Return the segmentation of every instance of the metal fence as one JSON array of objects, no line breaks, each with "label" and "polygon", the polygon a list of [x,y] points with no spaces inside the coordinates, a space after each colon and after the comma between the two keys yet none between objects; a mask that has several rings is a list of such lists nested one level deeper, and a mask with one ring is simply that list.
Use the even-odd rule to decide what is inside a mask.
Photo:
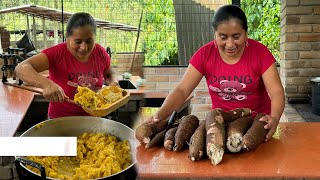
[{"label": "metal fence", "polygon": [[[88,12],[97,20],[98,26],[96,40],[97,42],[105,47],[111,47],[112,51],[117,52],[122,52],[133,51],[137,33],[137,29],[139,21],[142,4],[138,2],[134,3],[131,3],[127,0],[118,0],[114,1],[106,0],[97,1],[89,0],[81,0],[77,1],[71,0],[66,0],[62,1],[58,0],[48,0],[44,1],[34,0],[19,0],[15,1],[7,0],[2,0],[0,4],[0,11],[5,11],[0,14],[0,26],[6,29],[10,34],[10,45],[14,47],[15,46],[15,42],[22,38],[25,32],[28,32],[37,49],[40,50],[61,42],[65,39],[63,39],[67,19],[72,13],[79,12]],[[99,27],[99,21],[102,26]],[[133,29],[127,28],[125,27],[130,27]],[[34,4],[36,8],[32,6]]]},{"label": "metal fence", "polygon": [[[3,28],[10,33],[10,45],[14,47],[16,42],[21,39],[25,32],[30,33],[31,38],[36,46],[36,49],[40,50],[58,43],[62,42],[65,33],[65,24],[69,13],[73,13],[82,11],[90,13],[93,17],[113,25],[108,27],[102,27],[98,28],[96,40],[100,44],[107,48],[108,46],[113,53],[126,52],[145,52],[145,65],[187,65],[189,60],[194,52],[200,47],[210,41],[213,37],[211,22],[214,10],[223,5],[228,3],[228,0],[102,0],[98,1],[92,0],[19,0],[14,1],[8,0],[2,0],[0,4],[0,29]],[[28,5],[34,5],[55,10],[56,20],[44,17],[52,12],[48,11],[37,16],[33,13],[19,12],[15,10],[1,13],[1,10],[20,7]],[[134,29],[120,29],[117,25],[122,25],[126,27],[131,27]],[[64,11],[64,17],[60,16]],[[141,31],[138,32],[139,26]]]}]

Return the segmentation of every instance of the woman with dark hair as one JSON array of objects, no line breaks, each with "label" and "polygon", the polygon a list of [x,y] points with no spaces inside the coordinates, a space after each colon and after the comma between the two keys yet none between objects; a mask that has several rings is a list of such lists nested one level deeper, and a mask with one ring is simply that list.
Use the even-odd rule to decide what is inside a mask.
[{"label": "woman with dark hair", "polygon": [[201,80],[203,76],[205,77],[212,103],[212,109],[219,108],[226,111],[238,108],[248,108],[257,113],[263,113],[268,114],[259,120],[267,123],[264,128],[269,130],[266,136],[266,141],[270,139],[275,132],[277,126],[284,109],[285,100],[284,96],[284,92],[276,66],[275,59],[267,47],[255,40],[248,38],[247,29],[248,29],[246,15],[238,6],[230,5],[225,5],[218,9],[213,18],[214,40],[203,46],[194,54],[186,71],[183,77],[179,83],[171,93],[167,97],[157,113],[149,119],[155,122],[166,119],[173,111],[179,109]]},{"label": "woman with dark hair", "polygon": [[[23,81],[43,89],[43,96],[50,101],[48,113],[50,118],[54,118],[66,116],[78,116],[89,115],[81,107],[69,102],[68,100],[73,98],[76,92],[77,86],[85,86],[95,90],[100,89],[105,82],[110,85],[119,83],[114,72],[111,67],[110,58],[104,48],[100,45],[95,43],[96,23],[94,19],[90,14],[81,12],[73,14],[68,21],[66,29],[66,42],[45,49],[38,54],[29,58],[21,63],[19,63],[15,70],[18,77]],[[49,79],[38,73],[49,69]]]}]

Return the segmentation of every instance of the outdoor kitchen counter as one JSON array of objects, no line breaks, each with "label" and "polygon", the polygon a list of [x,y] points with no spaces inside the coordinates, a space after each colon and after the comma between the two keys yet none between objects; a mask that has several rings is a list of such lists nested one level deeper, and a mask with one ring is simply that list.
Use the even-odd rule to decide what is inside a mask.
[{"label": "outdoor kitchen counter", "polygon": [[17,128],[18,128],[24,117],[26,112],[30,105],[33,100],[33,97],[35,93],[31,92],[18,88],[10,86],[4,85],[1,82],[0,87],[0,137],[8,137],[13,136]]},{"label": "outdoor kitchen counter", "polygon": [[255,151],[232,154],[229,153],[225,154],[221,163],[217,165],[212,165],[209,159],[203,159],[194,163],[188,159],[188,150],[181,152],[175,152],[167,150],[164,148],[158,148],[146,149],[141,145],[137,147],[137,166],[139,174],[139,180],[152,179],[168,179],[172,178],[179,179],[226,179],[260,178],[269,179],[290,179],[295,178],[320,179],[320,134],[320,123],[313,123],[283,122],[279,126],[277,131],[273,138],[267,142],[259,146]]},{"label": "outdoor kitchen counter", "polygon": [[[0,137],[8,137],[13,136],[21,123],[25,115],[35,96],[39,96],[39,94],[32,92],[19,88],[7,85],[0,82]],[[137,89],[128,89],[127,91],[130,93],[131,97],[138,97],[142,100],[144,92],[144,87],[137,87]],[[132,76],[131,82],[135,84],[137,79],[141,78],[137,76]],[[41,90],[41,89],[30,86],[23,86],[31,89]]]}]

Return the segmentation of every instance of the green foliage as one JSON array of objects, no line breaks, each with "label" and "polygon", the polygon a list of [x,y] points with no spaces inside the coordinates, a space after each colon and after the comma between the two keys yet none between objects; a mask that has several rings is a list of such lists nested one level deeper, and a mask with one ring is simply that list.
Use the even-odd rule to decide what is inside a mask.
[{"label": "green foliage", "polygon": [[144,0],[144,21],[143,25],[144,33],[143,31],[144,51],[146,52],[145,57],[145,65],[159,65],[166,61],[170,63],[171,57],[175,56],[178,52],[176,31],[175,20],[174,7],[171,0]]},{"label": "green foliage", "polygon": [[279,64],[280,58],[280,0],[247,0],[242,2],[241,7],[246,14],[248,22],[248,31],[249,37],[259,41],[268,47],[276,59]]}]

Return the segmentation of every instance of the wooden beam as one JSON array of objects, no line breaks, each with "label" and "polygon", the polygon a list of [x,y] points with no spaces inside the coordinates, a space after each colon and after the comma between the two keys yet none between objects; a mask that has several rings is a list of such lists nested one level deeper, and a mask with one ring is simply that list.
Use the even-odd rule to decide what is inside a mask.
[{"label": "wooden beam", "polygon": [[36,17],[32,16],[33,20],[33,23],[32,28],[33,26],[32,33],[33,40],[34,42],[33,41],[35,49],[38,53],[37,49],[40,48],[38,46],[36,34],[36,23],[35,18]]},{"label": "wooden beam", "polygon": [[46,36],[47,36],[46,30],[45,19],[42,19],[42,23],[43,33],[43,47],[39,47],[40,49],[47,48],[47,40]]}]

